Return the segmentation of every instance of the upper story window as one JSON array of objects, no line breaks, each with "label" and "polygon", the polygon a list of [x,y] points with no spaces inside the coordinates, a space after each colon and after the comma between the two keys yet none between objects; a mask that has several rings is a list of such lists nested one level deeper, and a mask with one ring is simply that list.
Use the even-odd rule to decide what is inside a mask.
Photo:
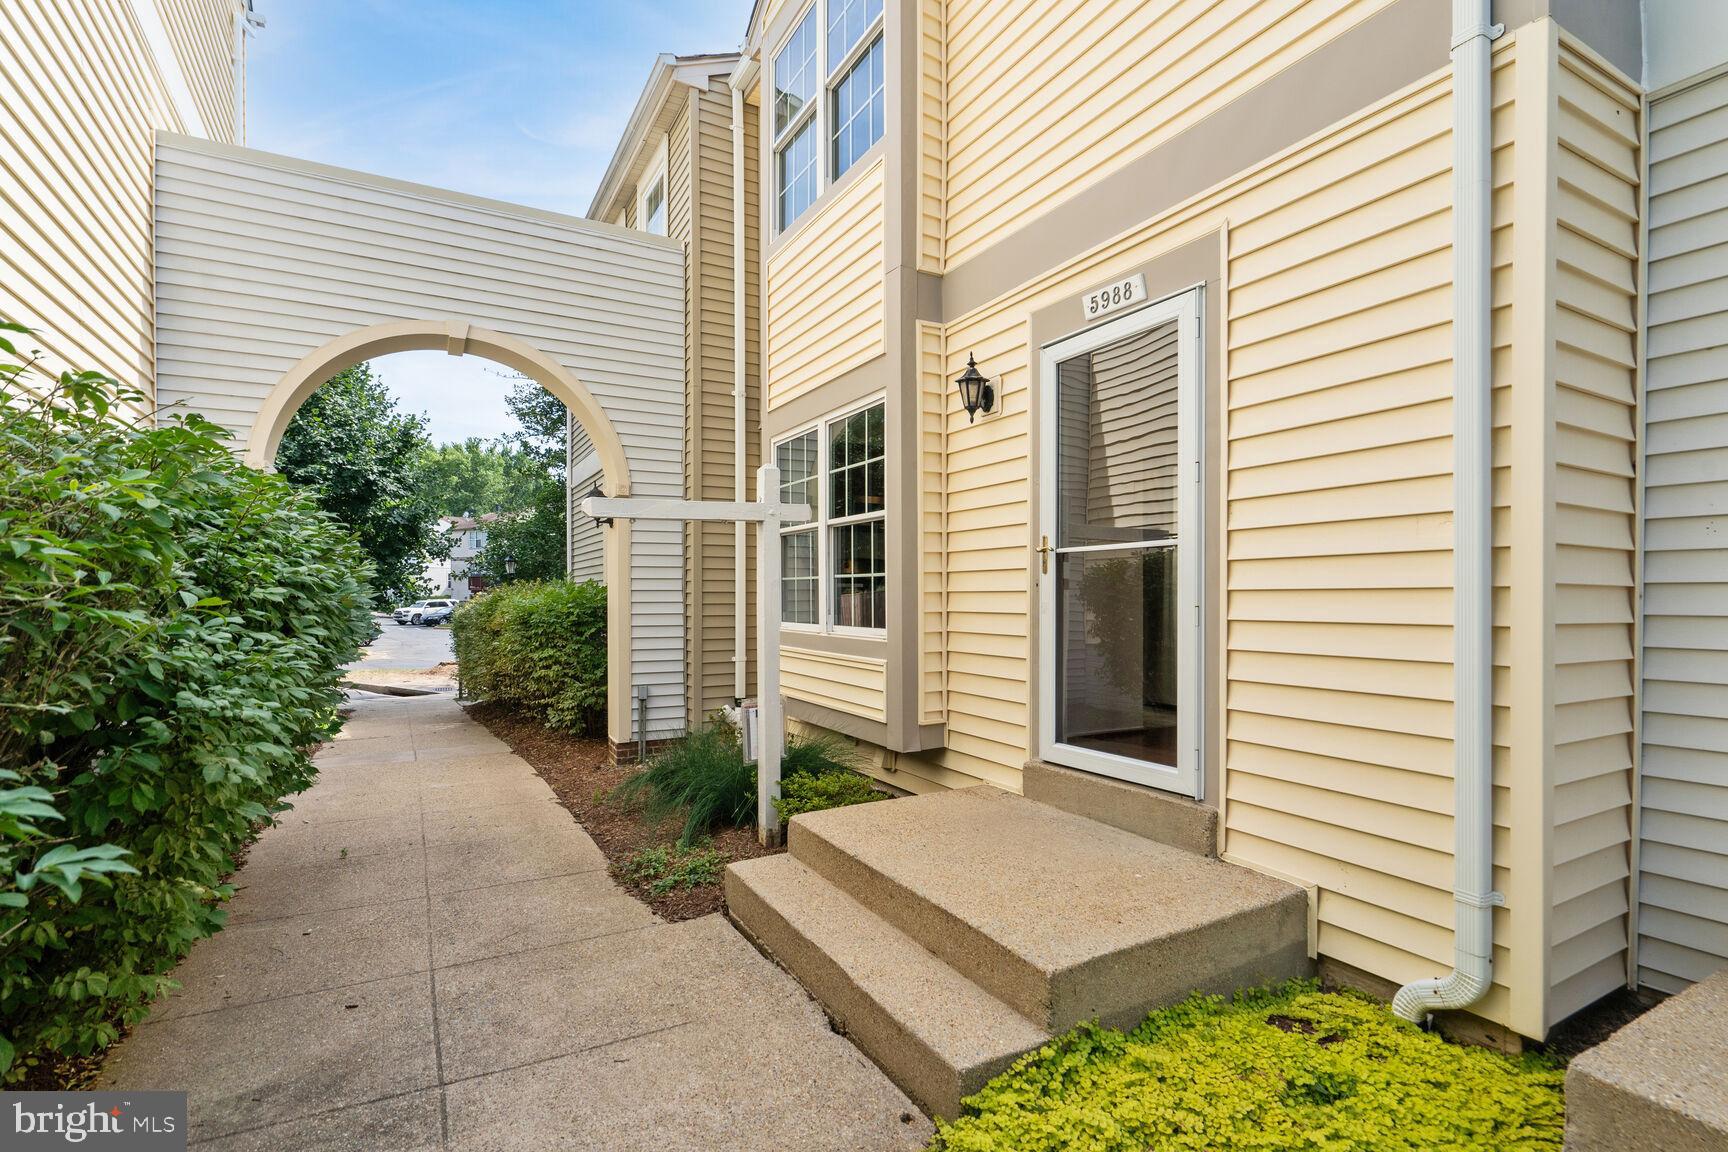
[{"label": "upper story window", "polygon": [[818,0],[804,14],[773,58],[773,135],[776,215],[775,231],[783,231],[810,207],[825,184],[835,181],[882,137],[885,125],[884,91],[883,0]]},{"label": "upper story window", "polygon": [[644,199],[642,222],[643,231],[663,236],[667,235],[667,225],[665,187],[663,175],[651,185]]},{"label": "upper story window", "polygon": [[810,504],[815,520],[782,529],[782,623],[830,631],[882,631],[886,626],[886,574],[885,407],[881,401],[786,438],[775,445],[775,461],[781,472],[781,496],[784,501]]}]

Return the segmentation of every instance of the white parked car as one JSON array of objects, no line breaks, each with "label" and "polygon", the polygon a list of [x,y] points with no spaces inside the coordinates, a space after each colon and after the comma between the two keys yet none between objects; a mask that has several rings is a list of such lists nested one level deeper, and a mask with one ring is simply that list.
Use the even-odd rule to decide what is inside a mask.
[{"label": "white parked car", "polygon": [[442,609],[447,613],[454,605],[454,601],[448,599],[419,600],[410,605],[395,609],[392,614],[393,619],[400,625],[413,624],[417,625],[422,623],[427,612],[434,609]]}]

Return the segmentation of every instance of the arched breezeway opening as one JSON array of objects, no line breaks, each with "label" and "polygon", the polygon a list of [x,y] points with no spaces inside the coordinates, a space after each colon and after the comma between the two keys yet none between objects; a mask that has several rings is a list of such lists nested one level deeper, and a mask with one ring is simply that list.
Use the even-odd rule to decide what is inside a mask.
[{"label": "arched breezeway opening", "polygon": [[[591,456],[607,495],[677,499],[684,493],[686,255],[676,242],[647,233],[205,141],[161,135],[156,144],[154,255],[156,396],[159,413],[197,412],[233,433],[236,452],[268,466],[296,409],[333,374],[366,360],[404,352],[435,350],[478,356],[520,373],[562,401],[574,416],[571,449]],[[609,736],[619,750],[635,751],[638,726],[648,741],[673,736],[686,729],[683,525],[645,521],[601,531],[602,575],[610,590]],[[593,532],[568,543],[586,559]]]},{"label": "arched breezeway opening", "polygon": [[[591,441],[607,495],[626,496],[631,493],[630,467],[623,444],[608,415],[583,382],[568,368],[516,337],[460,320],[398,320],[369,326],[330,341],[306,355],[264,396],[247,439],[246,460],[255,467],[270,468],[283,436],[297,409],[326,382],[346,368],[391,354],[412,351],[443,350],[454,356],[471,355],[498,363],[534,381],[563,404]],[[604,535],[604,569],[608,595],[608,735],[615,745],[632,739],[631,666],[632,662],[630,522],[618,521]]]}]

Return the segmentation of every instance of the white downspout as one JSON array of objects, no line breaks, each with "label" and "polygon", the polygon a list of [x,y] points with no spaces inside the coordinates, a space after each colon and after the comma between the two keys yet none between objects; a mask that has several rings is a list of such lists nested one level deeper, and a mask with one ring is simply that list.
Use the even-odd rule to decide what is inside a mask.
[{"label": "white downspout", "polygon": [[1504,900],[1493,888],[1492,803],[1493,668],[1492,663],[1492,278],[1491,253],[1492,195],[1491,50],[1503,28],[1491,25],[1491,0],[1453,0],[1454,191],[1454,342],[1455,608],[1454,612],[1455,778],[1454,830],[1455,968],[1448,976],[1411,983],[1397,990],[1392,1007],[1397,1016],[1420,1023],[1431,1012],[1464,1008],[1484,996],[1492,982],[1493,908]]},{"label": "white downspout", "polygon": [[[747,352],[748,331],[746,225],[746,149],[745,90],[754,73],[753,60],[742,59],[730,77],[732,128],[733,304],[733,335],[735,500],[741,503],[747,499]],[[735,634],[734,675],[734,696],[741,701],[748,695],[747,666],[749,647],[746,525],[741,520],[735,524],[734,620]]]}]

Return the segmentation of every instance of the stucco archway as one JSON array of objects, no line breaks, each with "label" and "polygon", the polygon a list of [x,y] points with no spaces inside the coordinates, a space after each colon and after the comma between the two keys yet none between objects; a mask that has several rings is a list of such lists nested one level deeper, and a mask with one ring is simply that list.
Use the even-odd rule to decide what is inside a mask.
[{"label": "stucco archway", "polygon": [[[607,415],[585,385],[569,370],[516,337],[458,320],[400,320],[368,326],[332,340],[302,358],[263,399],[247,443],[246,459],[253,467],[270,468],[287,427],[302,404],[336,374],[359,363],[398,352],[444,350],[453,355],[474,355],[506,366],[531,379],[563,403],[588,436],[600,461],[606,494],[622,496],[630,494],[630,470],[622,442]],[[605,535],[608,645],[608,737],[616,743],[628,743],[633,731],[629,690],[632,646],[631,606],[630,524],[618,521]]]}]

